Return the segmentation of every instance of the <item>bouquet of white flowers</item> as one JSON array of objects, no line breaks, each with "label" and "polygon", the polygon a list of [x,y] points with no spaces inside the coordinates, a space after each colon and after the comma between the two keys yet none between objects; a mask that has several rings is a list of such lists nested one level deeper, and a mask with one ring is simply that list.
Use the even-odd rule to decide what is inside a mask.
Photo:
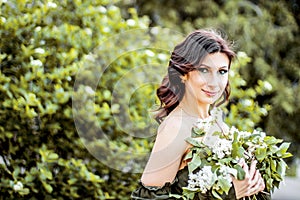
[{"label": "bouquet of white flowers", "polygon": [[[217,132],[211,133],[214,142],[211,144],[206,143],[205,137],[209,137],[207,135],[211,126],[215,123],[217,123],[217,119],[209,118],[204,120],[199,120],[192,129],[192,135],[186,141],[192,145],[191,151],[186,155],[185,159],[190,160],[188,164],[189,176],[188,185],[183,188],[183,196],[180,198],[189,199],[193,199],[196,193],[207,193],[209,190],[216,199],[221,199],[221,195],[224,193],[228,194],[229,191],[232,186],[232,176],[240,180],[244,179],[245,173],[241,166],[238,164],[239,160],[243,158],[249,165],[253,159],[257,160],[257,168],[260,172],[265,182],[267,192],[273,191],[275,187],[279,187],[279,183],[283,180],[287,166],[286,162],[283,159],[293,155],[287,151],[290,144],[283,141],[272,136],[268,136],[263,132],[255,130],[252,132],[241,131],[232,126],[226,133],[222,132]],[[198,140],[199,136],[204,138],[202,140]],[[257,199],[254,194],[251,199]]]}]

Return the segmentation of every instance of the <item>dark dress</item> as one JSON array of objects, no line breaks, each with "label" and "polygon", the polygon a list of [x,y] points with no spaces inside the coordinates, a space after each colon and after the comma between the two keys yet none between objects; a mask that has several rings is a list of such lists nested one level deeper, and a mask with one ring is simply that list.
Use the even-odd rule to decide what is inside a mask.
[{"label": "dark dress", "polygon": [[[188,184],[188,168],[186,167],[177,172],[177,174],[173,182],[171,183],[167,182],[164,186],[160,187],[156,187],[144,186],[140,181],[140,184],[138,188],[132,193],[131,198],[133,200],[148,200],[152,199],[156,200],[167,199],[177,199],[175,198],[169,197],[169,194],[182,194],[182,187],[186,187]],[[213,200],[215,199],[210,191],[206,193],[197,193],[194,198],[194,200]],[[221,195],[222,199],[225,200],[235,200],[236,198],[235,191],[233,187],[230,188],[228,195],[225,194]],[[259,193],[257,196],[256,194],[257,200],[271,200],[271,196],[267,194],[263,193]]]}]

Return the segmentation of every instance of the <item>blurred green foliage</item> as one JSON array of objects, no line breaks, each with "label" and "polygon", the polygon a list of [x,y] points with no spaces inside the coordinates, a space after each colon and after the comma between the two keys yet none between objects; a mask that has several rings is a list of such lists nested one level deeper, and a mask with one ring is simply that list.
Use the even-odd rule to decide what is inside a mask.
[{"label": "blurred green foliage", "polygon": [[[0,92],[0,146],[1,150],[0,159],[0,199],[129,199],[130,193],[136,186],[140,175],[135,173],[126,173],[132,171],[141,172],[148,157],[139,157],[139,152],[142,156],[150,151],[157,127],[149,112],[157,102],[155,95],[155,89],[166,72],[170,51],[182,39],[183,35],[161,28],[149,29],[153,17],[139,16],[135,9],[127,9],[122,1],[92,0],[33,1],[18,0],[0,1]],[[270,124],[277,117],[269,118],[275,108],[286,108],[279,106],[284,102],[276,100],[281,95],[273,88],[280,87],[285,88],[288,78],[278,82],[268,70],[263,78],[258,72],[248,77],[246,72],[250,67],[259,63],[267,69],[274,67],[264,58],[252,52],[263,52],[257,46],[252,49],[241,47],[250,57],[240,51],[231,71],[232,100],[225,109],[228,123],[243,129],[257,128],[257,124],[271,127],[261,121],[267,117]],[[159,13],[161,25],[178,26],[177,20],[184,20],[181,27],[185,32],[195,27],[188,19],[182,18],[174,7],[170,6],[170,12],[164,12],[175,17],[173,22]],[[213,3],[208,7],[220,16],[211,21],[223,23],[221,19],[226,19],[231,16],[248,23],[244,13],[239,13],[240,18],[228,11],[233,5],[229,4],[220,13],[215,11],[221,8],[217,3]],[[278,57],[282,50],[277,50],[274,55],[281,66],[285,66],[285,62],[291,62],[296,71],[291,76],[297,75],[298,71],[293,59],[298,59],[295,51],[290,60],[282,60]],[[294,99],[283,98],[287,107],[300,108],[293,104]],[[154,6],[158,1],[150,1],[142,5],[154,8],[155,13],[160,11]],[[234,38],[234,27],[228,24],[224,29],[228,29],[230,38]],[[288,87],[290,93],[299,94],[294,87]],[[287,43],[292,42],[294,37],[291,32]],[[199,19],[200,27],[213,24],[206,24]],[[247,45],[256,45],[255,41],[248,40]],[[118,170],[106,164],[119,165]],[[202,14],[210,16],[209,8]],[[84,130],[84,134],[78,131],[78,126]],[[287,115],[296,112],[296,108],[291,110]],[[188,10],[194,12],[192,3]],[[206,0],[199,5],[205,6]],[[198,11],[195,16],[200,15]]]},{"label": "blurred green foliage", "polygon": [[[133,187],[128,187],[131,177],[124,178],[122,173],[110,169],[94,158],[85,148],[76,131],[72,111],[72,103],[73,87],[80,60],[102,41],[110,36],[129,29],[147,27],[147,18],[135,19],[137,25],[128,25],[128,22],[121,17],[120,9],[107,1],[21,1],[1,1],[0,33],[1,37],[0,47],[1,59],[0,86],[1,94],[0,99],[1,103],[0,116],[1,179],[0,183],[1,199],[19,199],[23,197],[27,199],[96,199],[119,198],[128,196],[128,190],[133,190]],[[100,107],[105,104],[103,99],[108,98],[106,94],[99,92],[98,97],[101,101]],[[103,126],[110,126],[107,121]],[[105,111],[101,107],[101,112]],[[108,110],[108,115],[112,114]],[[127,190],[122,190],[126,186]]]}]

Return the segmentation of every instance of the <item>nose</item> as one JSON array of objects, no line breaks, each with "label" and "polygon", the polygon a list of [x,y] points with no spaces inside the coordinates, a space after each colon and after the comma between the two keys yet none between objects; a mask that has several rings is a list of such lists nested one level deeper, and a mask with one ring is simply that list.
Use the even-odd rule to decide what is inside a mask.
[{"label": "nose", "polygon": [[216,88],[218,85],[219,80],[217,79],[219,79],[215,73],[214,73],[210,74],[210,75],[207,80],[207,84],[209,88],[210,87],[212,89]]}]

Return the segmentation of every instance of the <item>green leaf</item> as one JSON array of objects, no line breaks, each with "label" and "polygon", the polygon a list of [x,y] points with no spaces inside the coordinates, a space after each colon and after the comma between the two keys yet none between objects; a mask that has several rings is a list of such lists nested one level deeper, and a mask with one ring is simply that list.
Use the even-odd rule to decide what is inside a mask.
[{"label": "green leaf", "polygon": [[42,184],[44,188],[45,188],[48,193],[52,193],[53,189],[52,186],[44,181],[42,181]]},{"label": "green leaf", "polygon": [[57,160],[59,158],[58,154],[51,152],[50,154],[49,152],[48,159],[51,160]]},{"label": "green leaf", "polygon": [[277,173],[279,174],[282,179],[283,179],[283,178],[285,175],[286,170],[287,166],[287,165],[284,160],[281,159],[277,166]]},{"label": "green leaf", "polygon": [[203,129],[200,129],[196,127],[192,127],[192,130],[191,133],[192,131],[191,136],[192,138],[201,137],[205,135],[205,131],[204,133]]},{"label": "green leaf", "polygon": [[28,182],[32,182],[35,178],[35,176],[32,176],[32,175],[28,173],[25,178],[25,181]]},{"label": "green leaf", "polygon": [[72,178],[67,181],[69,185],[72,185],[78,181],[76,178]]},{"label": "green leaf", "polygon": [[207,161],[208,160],[213,158],[209,156],[213,155],[212,154],[212,150],[208,147],[203,147],[202,146],[201,151],[198,152],[199,157],[202,159],[206,159],[207,157]]},{"label": "green leaf", "polygon": [[273,180],[274,179],[271,178],[267,179],[266,184],[268,192],[269,191],[273,189]]},{"label": "green leaf", "polygon": [[184,158],[184,160],[188,160],[192,158],[193,156],[193,151],[189,151]]},{"label": "green leaf", "polygon": [[42,175],[46,178],[50,180],[52,180],[53,176],[52,177],[52,172],[47,169],[48,168],[42,167],[40,169],[41,175]]},{"label": "green leaf", "polygon": [[255,150],[255,155],[258,161],[260,162],[264,160],[266,158],[267,154],[267,149],[265,148],[260,148],[260,147]]},{"label": "green leaf", "polygon": [[196,140],[190,137],[189,137],[184,140],[193,146],[196,147],[200,147],[201,146],[199,142],[199,141]]},{"label": "green leaf", "polygon": [[16,167],[14,171],[13,172],[13,177],[16,178],[17,178],[20,172],[20,167]]},{"label": "green leaf", "polygon": [[220,177],[219,179],[218,177],[218,182],[220,186],[225,192],[227,195],[229,190],[230,190],[231,186],[231,181],[230,183],[227,179]]},{"label": "green leaf", "polygon": [[271,167],[272,171],[276,171],[277,164],[275,160],[271,159],[269,160]]},{"label": "green leaf", "polygon": [[26,104],[25,110],[26,116],[31,119],[37,116],[37,114],[33,108],[31,108],[27,105]]},{"label": "green leaf", "polygon": [[243,168],[238,164],[233,167],[237,170],[237,178],[238,180],[242,180],[245,179],[245,172]]},{"label": "green leaf", "polygon": [[253,195],[251,200],[257,200],[257,198],[255,194]]},{"label": "green leaf", "polygon": [[277,139],[273,136],[267,136],[264,138],[264,142],[265,142],[269,145],[274,145],[279,143],[283,141],[282,139]]},{"label": "green leaf", "polygon": [[29,106],[37,106],[39,102],[37,99],[35,94],[31,93],[27,94],[29,95],[26,95],[27,103]]},{"label": "green leaf", "polygon": [[173,197],[177,199],[182,199],[183,198],[182,195],[174,194],[169,194],[170,199],[172,197]]},{"label": "green leaf", "polygon": [[280,156],[284,155],[288,149],[290,145],[290,143],[285,142],[283,143],[279,146],[278,152],[277,150],[277,155]]},{"label": "green leaf", "polygon": [[233,143],[232,146],[232,157],[235,158],[242,158],[244,154],[245,150],[243,147],[242,147],[237,143]]},{"label": "green leaf", "polygon": [[294,155],[292,154],[288,152],[288,153],[283,154],[281,157],[281,158],[285,158],[292,157]]},{"label": "green leaf", "polygon": [[271,145],[270,147],[269,145],[269,151],[272,155],[273,154],[277,152],[279,148],[275,145]]},{"label": "green leaf", "polygon": [[18,190],[18,193],[22,196],[27,195],[31,192],[30,191],[28,188],[24,188],[20,190]]},{"label": "green leaf", "polygon": [[188,168],[190,173],[191,173],[196,169],[201,166],[201,160],[199,156],[195,155],[194,155],[191,161],[191,162],[188,163]]},{"label": "green leaf", "polygon": [[217,191],[213,190],[212,191],[213,196],[217,199],[222,200],[222,198],[218,193]]}]

